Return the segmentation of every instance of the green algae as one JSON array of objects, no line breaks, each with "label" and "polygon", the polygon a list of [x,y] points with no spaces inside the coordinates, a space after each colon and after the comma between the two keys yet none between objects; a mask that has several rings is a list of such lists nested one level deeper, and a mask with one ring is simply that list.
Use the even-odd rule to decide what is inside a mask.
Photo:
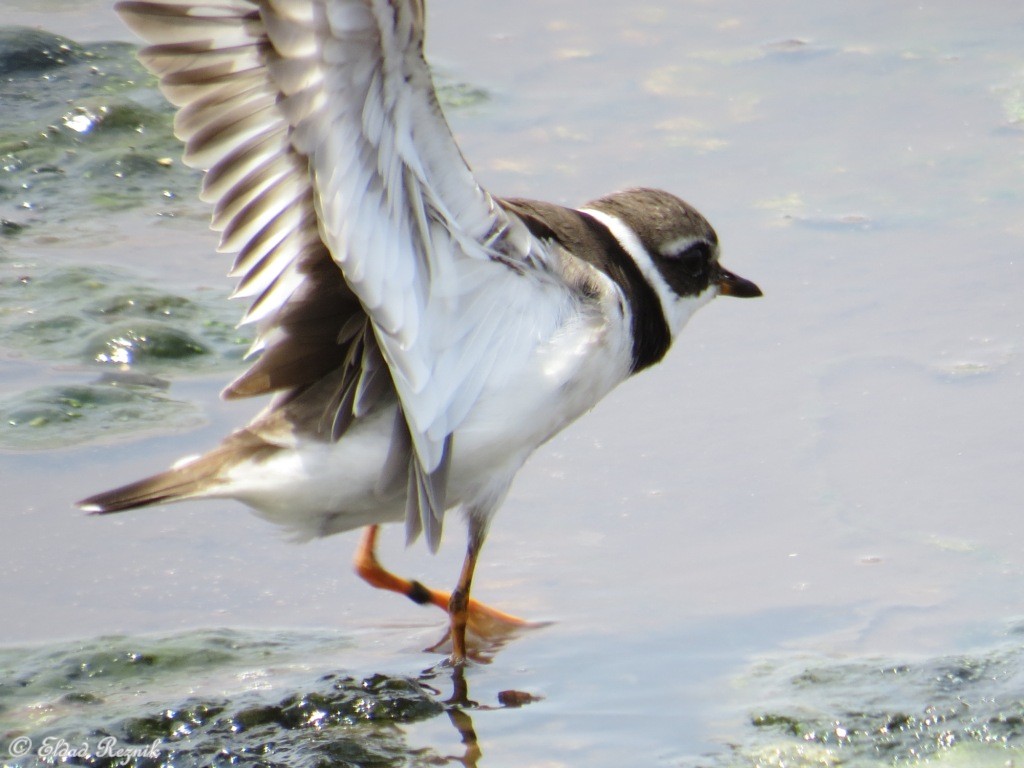
[{"label": "green algae", "polygon": [[134,58],[135,47],[120,43],[101,43],[84,46],[38,29],[0,28],[0,60],[6,63],[0,82],[0,101],[6,108],[0,131],[0,205],[8,211],[4,218],[23,227],[52,227],[113,209],[124,210],[148,204],[166,205],[175,192],[190,192],[198,183],[199,174],[164,158],[181,153],[172,129],[173,111],[156,91],[155,82]]},{"label": "green algae", "polygon": [[[30,743],[30,751],[3,764],[18,767],[58,764],[154,766],[420,766],[467,762],[408,744],[405,727],[447,715],[464,739],[471,739],[473,706],[439,700],[453,671],[444,664],[413,675],[364,672],[337,666],[355,640],[329,632],[249,630],[198,630],[158,636],[115,636],[0,651],[0,759]],[[1024,646],[1009,643],[958,656],[901,660],[861,658],[832,661],[815,658],[785,658],[759,662],[739,683],[745,699],[758,701],[745,725],[722,740],[720,751],[671,765],[710,768],[804,768],[834,766],[896,766],[934,764],[963,767],[1016,765],[1024,745]],[[85,754],[68,760],[38,750],[62,744],[69,750],[85,746]],[[100,754],[105,744],[130,753],[117,759]]]},{"label": "green algae", "polygon": [[344,644],[346,639],[325,635],[210,630],[147,638],[113,637],[34,648],[0,650],[0,755],[14,757],[4,765],[25,766],[70,763],[101,766],[291,766],[295,767],[437,765],[438,756],[427,750],[410,750],[399,726],[435,717],[446,711],[425,678],[378,674],[361,675],[339,670],[310,671],[303,660]]},{"label": "green algae", "polygon": [[[149,374],[174,371],[183,374],[236,369],[252,334],[235,328],[242,307],[224,301],[230,285],[226,281],[222,292],[197,292],[187,297],[135,269],[82,265],[73,258],[80,226],[104,227],[108,213],[145,206],[176,207],[179,192],[192,202],[200,175],[168,157],[181,151],[172,129],[173,111],[135,57],[135,46],[117,43],[81,44],[40,30],[0,27],[0,101],[4,106],[0,139],[0,353],[79,371],[78,381],[38,382],[0,399],[0,448],[31,449],[62,447],[199,423],[198,407],[169,397],[162,389],[121,379],[96,382],[99,372]],[[44,258],[61,244],[66,254],[52,262]],[[47,242],[49,249],[31,250],[36,239]]]},{"label": "green algae", "polygon": [[750,728],[736,743],[721,765],[790,766],[861,765],[890,766],[936,762],[951,765],[1004,766],[1018,763],[1024,754],[1024,646],[1015,643],[958,656],[904,660],[882,659],[853,659],[842,661],[783,659],[762,662],[741,682],[744,690],[755,693],[761,704],[748,715]]},{"label": "green algae", "polygon": [[[49,228],[107,212],[155,205],[163,213],[202,210],[196,196],[202,174],[178,161],[183,148],[173,132],[174,108],[160,95],[156,80],[137,62],[135,45],[110,42],[84,45],[40,30],[0,27],[0,104],[5,105],[0,127],[0,210],[8,227]],[[476,108],[490,99],[489,93],[476,85],[440,77],[439,97],[448,109]]]},{"label": "green algae", "polygon": [[6,263],[0,258],[0,345],[25,355],[53,361],[86,362],[169,369],[212,369],[232,367],[241,359],[250,341],[247,333],[234,328],[239,307],[224,300],[224,295],[210,295],[200,302],[143,282],[140,276],[115,268],[58,264],[51,266]]},{"label": "green algae", "polygon": [[170,422],[181,428],[199,425],[203,419],[195,405],[170,398],[159,389],[132,383],[123,383],[116,380],[77,385],[57,385],[26,391],[0,400],[0,448],[30,450],[62,448],[70,445],[104,441],[123,436],[136,436],[155,429],[166,429]]},{"label": "green algae", "polygon": [[[182,375],[220,371],[234,373],[251,342],[252,330],[236,328],[244,307],[225,300],[231,285],[226,279],[223,290],[182,294],[159,283],[157,278],[129,268],[88,266],[63,257],[50,263],[31,250],[36,238],[74,253],[80,228],[103,228],[110,214],[145,207],[162,217],[207,215],[207,208],[196,199],[202,175],[178,160],[183,147],[173,132],[174,109],[160,94],[156,81],[136,60],[136,46],[122,43],[80,43],[41,30],[13,27],[0,29],[0,273],[0,354],[76,367],[95,377],[96,369]],[[196,411],[158,392],[93,384],[83,385],[86,397],[66,397],[68,386],[60,384],[9,394],[0,402],[0,448],[32,448],[65,446],[130,434],[129,421],[137,417],[139,430],[195,423]],[[474,108],[490,98],[483,88],[441,77],[441,98],[450,109]]]}]

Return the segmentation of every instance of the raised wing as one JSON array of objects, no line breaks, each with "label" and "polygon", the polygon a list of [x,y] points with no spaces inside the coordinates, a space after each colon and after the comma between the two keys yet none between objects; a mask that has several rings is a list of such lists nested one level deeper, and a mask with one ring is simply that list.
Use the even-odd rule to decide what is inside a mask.
[{"label": "raised wing", "polygon": [[201,196],[215,205],[213,227],[221,232],[220,251],[238,253],[231,273],[240,278],[236,295],[253,299],[244,322],[257,322],[259,360],[225,392],[229,397],[300,388],[344,364],[349,372],[337,399],[334,436],[366,409],[372,395],[380,392],[382,357],[400,401],[416,458],[409,468],[409,533],[425,525],[432,548],[438,544],[451,435],[478,399],[486,380],[521,363],[531,348],[529,304],[539,284],[559,282],[546,251],[515,215],[506,212],[477,184],[459,152],[440,109],[423,53],[423,0],[142,0],[119,3],[118,10],[137,33],[152,44],[139,57],[160,79],[165,95],[180,108],[174,127],[186,144],[185,163],[207,170]]}]

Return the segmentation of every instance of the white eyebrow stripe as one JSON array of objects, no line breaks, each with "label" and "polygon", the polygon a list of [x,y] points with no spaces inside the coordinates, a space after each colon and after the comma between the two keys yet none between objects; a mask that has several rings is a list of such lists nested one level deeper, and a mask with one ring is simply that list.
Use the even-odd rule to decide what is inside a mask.
[{"label": "white eyebrow stripe", "polygon": [[704,238],[686,235],[663,244],[659,249],[659,253],[664,256],[679,255],[695,243],[702,242]]}]

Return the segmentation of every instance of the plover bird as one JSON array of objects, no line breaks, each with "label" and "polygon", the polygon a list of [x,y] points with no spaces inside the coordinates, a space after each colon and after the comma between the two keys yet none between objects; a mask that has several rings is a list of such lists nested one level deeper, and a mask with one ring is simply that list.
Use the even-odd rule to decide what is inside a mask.
[{"label": "plover bird", "polygon": [[[165,472],[79,502],[89,512],[110,513],[152,504],[199,498],[236,498],[301,540],[368,526],[356,559],[358,572],[370,583],[448,610],[453,661],[466,659],[466,622],[512,626],[519,620],[469,599],[473,571],[491,519],[527,457],[628,377],[660,361],[693,313],[716,296],[759,297],[758,287],[721,267],[716,232],[694,208],[668,192],[648,188],[615,192],[574,209],[532,200],[496,198],[480,187],[463,158],[442,113],[423,51],[423,0],[143,0],[118,3],[119,13],[149,45],[139,55],[177,107],[176,134],[186,143],[184,162],[205,171],[201,197],[214,205],[213,228],[221,233],[219,251],[235,253],[236,295],[252,301],[243,321],[256,324],[255,361],[223,394],[228,398],[274,395],[266,409],[212,450]],[[467,554],[456,587],[449,595],[398,577],[380,567],[373,552],[378,523],[403,523],[410,542],[422,535],[431,550],[439,548],[445,516],[459,509],[468,525]]]}]

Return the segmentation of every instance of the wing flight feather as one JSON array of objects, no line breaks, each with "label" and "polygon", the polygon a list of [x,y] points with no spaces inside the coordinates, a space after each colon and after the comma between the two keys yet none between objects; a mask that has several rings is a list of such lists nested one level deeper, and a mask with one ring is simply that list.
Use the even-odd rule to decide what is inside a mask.
[{"label": "wing flight feather", "polygon": [[411,446],[408,532],[424,529],[433,548],[439,539],[452,434],[469,412],[498,366],[516,366],[530,350],[528,307],[539,283],[558,281],[546,251],[517,216],[504,210],[472,177],[444,119],[423,54],[423,0],[130,0],[117,6],[131,27],[151,44],[139,57],[159,78],[166,97],[180,108],[174,127],[186,145],[184,162],[206,171],[201,197],[214,204],[213,227],[221,233],[219,251],[237,253],[231,273],[240,279],[235,295],[252,300],[244,321],[257,323],[256,363],[225,391],[229,397],[302,389],[344,366],[328,431],[334,439],[390,392],[397,394]]}]

